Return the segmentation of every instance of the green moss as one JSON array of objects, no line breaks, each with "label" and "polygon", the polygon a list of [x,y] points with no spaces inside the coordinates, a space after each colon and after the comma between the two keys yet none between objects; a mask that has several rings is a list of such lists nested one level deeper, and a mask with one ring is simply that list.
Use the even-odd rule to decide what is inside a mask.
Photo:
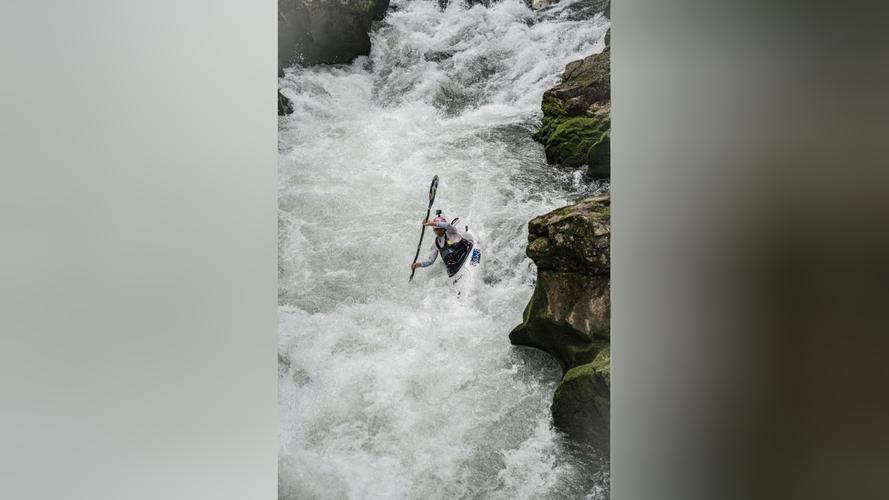
[{"label": "green moss", "polygon": [[[585,338],[583,343],[567,344],[564,348],[567,357],[573,367],[584,366],[590,363],[604,349],[609,345],[607,342],[599,339],[591,339]],[[575,369],[571,368],[569,371]]]},{"label": "green moss", "polygon": [[604,52],[570,63],[563,74],[561,83],[543,94],[541,106],[543,113],[540,128],[532,137],[544,145],[547,162],[573,168],[587,166],[587,174],[594,178],[606,178],[610,176],[610,119],[609,115],[610,97],[610,46],[606,45]]},{"label": "green moss", "polygon": [[606,47],[603,52],[584,59],[580,64],[576,65],[568,76],[561,85],[566,86],[592,88],[598,93],[608,94],[610,90],[610,47]]},{"label": "green moss", "polygon": [[600,217],[605,220],[610,220],[611,215],[610,212],[610,206],[603,208],[605,209],[600,212]]},{"label": "green moss", "polygon": [[550,123],[548,129],[553,129],[544,143],[548,161],[575,168],[587,164],[591,157],[596,157],[600,147],[607,139],[610,121],[606,116],[589,117],[583,116],[560,119],[555,123]]},{"label": "green moss", "polygon": [[[591,382],[597,378],[605,381],[610,386],[610,347],[607,346],[600,350],[594,359],[590,362],[576,366],[567,371],[558,385],[553,399],[557,399],[564,394],[560,394],[566,387],[575,385],[571,383],[585,378]],[[591,394],[587,394],[583,396],[591,396]]]},{"label": "green moss", "polygon": [[577,366],[569,370],[564,376],[559,385],[566,383],[581,377],[594,375],[597,371],[594,361],[583,365]]},{"label": "green moss", "polygon": [[543,117],[541,127],[533,136],[534,139],[541,142],[545,142],[559,124],[559,120],[566,116],[566,110],[563,101],[557,98],[550,92],[546,92],[543,96],[541,108],[543,112]]},{"label": "green moss", "polygon": [[588,175],[594,178],[604,178],[610,176],[610,131],[606,131],[601,135],[600,139],[596,142],[588,149],[587,154]]},{"label": "green moss", "polygon": [[601,350],[590,364],[598,376],[604,380],[610,388],[610,372],[611,368],[610,345],[609,346]]},{"label": "green moss", "polygon": [[566,112],[562,101],[557,98],[549,92],[544,93],[541,106],[545,119],[550,119],[564,116]]},{"label": "green moss", "polygon": [[562,217],[567,216],[571,214],[575,211],[575,207],[570,205],[568,206],[562,207],[554,210],[547,215],[551,216],[553,215]]}]

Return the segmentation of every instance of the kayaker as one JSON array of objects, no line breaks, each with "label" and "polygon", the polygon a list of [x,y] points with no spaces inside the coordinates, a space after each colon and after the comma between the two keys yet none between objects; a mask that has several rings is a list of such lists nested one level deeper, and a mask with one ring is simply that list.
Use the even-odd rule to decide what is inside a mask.
[{"label": "kayaker", "polygon": [[432,227],[436,237],[433,243],[429,257],[425,261],[412,263],[411,268],[426,267],[432,265],[440,253],[447,268],[448,276],[453,276],[460,268],[462,263],[469,254],[473,244],[463,237],[453,225],[447,222],[439,213],[433,220],[421,220],[423,225]]}]

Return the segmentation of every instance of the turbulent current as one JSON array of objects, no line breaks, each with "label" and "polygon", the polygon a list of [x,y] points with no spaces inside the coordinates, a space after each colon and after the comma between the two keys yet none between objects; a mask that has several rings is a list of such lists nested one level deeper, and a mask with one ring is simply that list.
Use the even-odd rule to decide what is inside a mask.
[{"label": "turbulent current", "polygon": [[[539,12],[516,0],[474,6],[452,3],[443,9],[433,0],[395,0],[386,18],[373,28],[371,54],[347,66],[290,68],[281,82],[282,92],[293,101],[295,112],[279,123],[279,496],[288,499],[607,498],[607,464],[587,450],[573,448],[552,426],[549,404],[561,370],[542,352],[510,346],[507,333],[519,322],[533,288],[535,268],[525,254],[528,220],[606,187],[583,180],[580,174],[547,166],[541,145],[529,137],[539,125],[541,94],[556,83],[566,63],[602,50],[608,22],[588,3],[566,1]],[[459,217],[481,239],[488,256],[483,288],[472,297],[456,297],[445,284],[446,272],[440,261],[408,278],[426,208],[428,184],[435,173],[441,178],[435,205],[448,219]],[[420,257],[427,256],[432,240],[428,230]]]}]

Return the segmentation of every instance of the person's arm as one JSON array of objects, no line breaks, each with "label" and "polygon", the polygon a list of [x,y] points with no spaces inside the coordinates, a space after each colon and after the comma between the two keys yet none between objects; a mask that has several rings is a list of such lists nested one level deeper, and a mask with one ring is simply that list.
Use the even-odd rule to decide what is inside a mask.
[{"label": "person's arm", "polygon": [[433,243],[429,257],[424,261],[416,262],[412,265],[412,269],[416,269],[418,267],[428,267],[434,263],[439,253],[434,241]]},{"label": "person's arm", "polygon": [[445,230],[448,232],[457,232],[456,228],[449,223],[442,221],[436,222],[432,220],[428,220],[423,223],[423,225]]}]

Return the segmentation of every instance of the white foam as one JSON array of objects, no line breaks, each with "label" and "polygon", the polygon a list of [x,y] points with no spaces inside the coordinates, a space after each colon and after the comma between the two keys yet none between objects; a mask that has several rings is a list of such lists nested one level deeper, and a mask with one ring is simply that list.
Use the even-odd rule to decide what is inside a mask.
[{"label": "white foam", "polygon": [[[593,188],[546,164],[541,147],[529,138],[539,119],[541,94],[555,82],[566,63],[600,50],[608,21],[600,17],[573,22],[562,16],[571,3],[538,14],[517,0],[469,8],[455,2],[442,12],[434,1],[400,0],[372,35],[373,53],[349,66],[297,69],[282,79],[283,92],[294,101],[295,113],[280,126],[279,248],[281,376],[279,382],[281,448],[279,474],[281,498],[555,498],[568,482],[590,490],[589,478],[578,471],[551,427],[548,404],[560,371],[545,355],[511,348],[506,334],[518,323],[533,286],[533,265],[524,255],[528,221]],[[469,224],[488,250],[487,285],[476,301],[462,301],[447,293],[442,264],[417,271],[413,284],[407,282],[427,199],[426,192],[433,173],[442,177],[435,206]],[[420,256],[426,256],[431,241],[428,234]],[[455,107],[454,96],[465,100]]]}]

